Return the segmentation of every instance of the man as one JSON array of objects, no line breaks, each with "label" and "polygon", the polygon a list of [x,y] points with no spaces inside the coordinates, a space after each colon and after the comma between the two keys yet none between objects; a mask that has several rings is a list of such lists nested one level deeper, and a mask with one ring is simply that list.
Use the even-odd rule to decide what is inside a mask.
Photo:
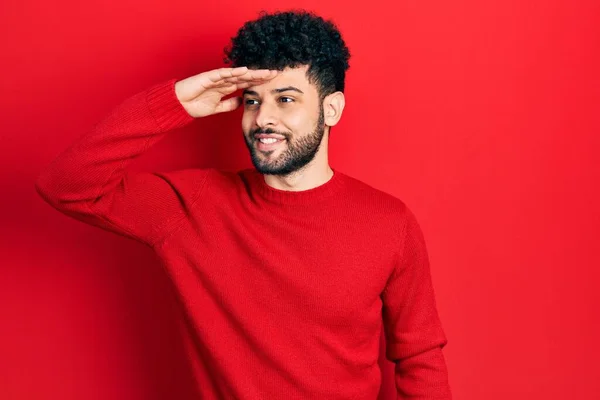
[{"label": "man", "polygon": [[[226,54],[231,66],[161,83],[127,99],[44,170],[35,184],[40,195],[58,210],[80,220],[146,243],[160,256],[178,292],[186,317],[182,335],[197,382],[199,399],[377,399],[381,379],[378,364],[380,329],[385,328],[388,359],[396,363],[396,384],[399,398],[422,399],[451,399],[442,347],[448,343],[438,317],[424,240],[416,218],[401,200],[371,187],[329,166],[327,141],[332,127],[339,122],[345,105],[344,80],[350,54],[335,24],[308,12],[284,12],[264,15],[243,25]],[[242,131],[255,168],[230,173],[210,168],[148,173],[128,172],[129,163],[168,134],[196,119],[238,108],[243,103]],[[226,97],[241,89],[242,97]]]}]

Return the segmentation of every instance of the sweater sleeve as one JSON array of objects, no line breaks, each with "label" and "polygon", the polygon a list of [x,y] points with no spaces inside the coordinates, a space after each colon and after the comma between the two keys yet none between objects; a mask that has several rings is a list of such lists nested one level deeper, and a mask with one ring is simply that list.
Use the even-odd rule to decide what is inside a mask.
[{"label": "sweater sleeve", "polygon": [[409,209],[405,207],[405,214],[402,244],[394,270],[390,277],[382,294],[383,306],[382,312],[386,339],[386,358],[395,363],[395,382],[399,399],[440,400],[448,400],[452,398],[448,380],[447,369],[442,349],[448,342],[441,325],[437,310],[431,276],[427,251],[423,235],[415,216]]},{"label": "sweater sleeve", "polygon": [[183,218],[196,199],[206,177],[204,170],[191,169],[164,173],[132,172],[127,170],[130,163],[165,136],[167,132],[185,126],[194,120],[181,105],[176,96],[174,88],[176,78],[151,87],[126,99],[42,170],[35,183],[36,190],[43,199],[62,213],[79,220],[151,245],[168,229]]}]

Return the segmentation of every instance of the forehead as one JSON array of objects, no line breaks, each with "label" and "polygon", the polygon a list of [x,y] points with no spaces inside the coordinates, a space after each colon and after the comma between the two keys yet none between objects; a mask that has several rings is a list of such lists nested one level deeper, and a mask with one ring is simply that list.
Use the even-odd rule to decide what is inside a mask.
[{"label": "forehead", "polygon": [[248,90],[257,92],[259,95],[268,94],[275,89],[287,87],[295,87],[301,90],[306,95],[317,95],[317,90],[315,85],[309,82],[307,75],[308,66],[300,66],[302,67],[291,68],[287,67],[276,77],[269,81],[262,84],[249,87]]}]

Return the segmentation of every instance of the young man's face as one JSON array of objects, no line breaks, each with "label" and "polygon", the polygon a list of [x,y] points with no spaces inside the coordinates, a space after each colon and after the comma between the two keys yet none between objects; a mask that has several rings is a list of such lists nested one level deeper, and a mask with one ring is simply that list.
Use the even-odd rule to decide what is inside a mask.
[{"label": "young man's face", "polygon": [[244,89],[242,128],[247,146],[256,169],[263,174],[286,175],[303,167],[311,161],[316,155],[325,131],[322,106],[316,86],[308,82],[306,74],[308,66],[296,68],[287,68],[275,78],[263,84]]}]

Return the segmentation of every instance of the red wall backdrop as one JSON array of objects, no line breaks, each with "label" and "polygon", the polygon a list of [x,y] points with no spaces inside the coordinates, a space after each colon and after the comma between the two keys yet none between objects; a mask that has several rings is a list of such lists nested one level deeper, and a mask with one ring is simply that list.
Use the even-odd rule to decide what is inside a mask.
[{"label": "red wall backdrop", "polygon": [[[222,65],[222,49],[243,21],[255,17],[258,10],[301,6],[336,19],[353,54],[347,82],[347,108],[331,140],[332,165],[404,200],[417,214],[427,239],[440,314],[449,339],[446,355],[456,400],[600,399],[599,302],[600,154],[600,3],[596,0],[422,1],[336,3],[330,0],[241,2],[224,1],[67,1],[9,0],[0,4],[1,75],[0,178],[0,399],[188,399],[192,385],[174,327],[176,323],[171,288],[153,254],[141,244],[72,220],[56,212],[35,193],[34,182],[40,169],[119,102],[159,80],[187,76]],[[176,132],[142,156],[134,165],[137,170],[214,166],[232,170],[251,165],[241,136],[239,112],[202,119],[188,129]],[[384,379],[380,399],[394,399],[392,363],[382,361]]]}]

